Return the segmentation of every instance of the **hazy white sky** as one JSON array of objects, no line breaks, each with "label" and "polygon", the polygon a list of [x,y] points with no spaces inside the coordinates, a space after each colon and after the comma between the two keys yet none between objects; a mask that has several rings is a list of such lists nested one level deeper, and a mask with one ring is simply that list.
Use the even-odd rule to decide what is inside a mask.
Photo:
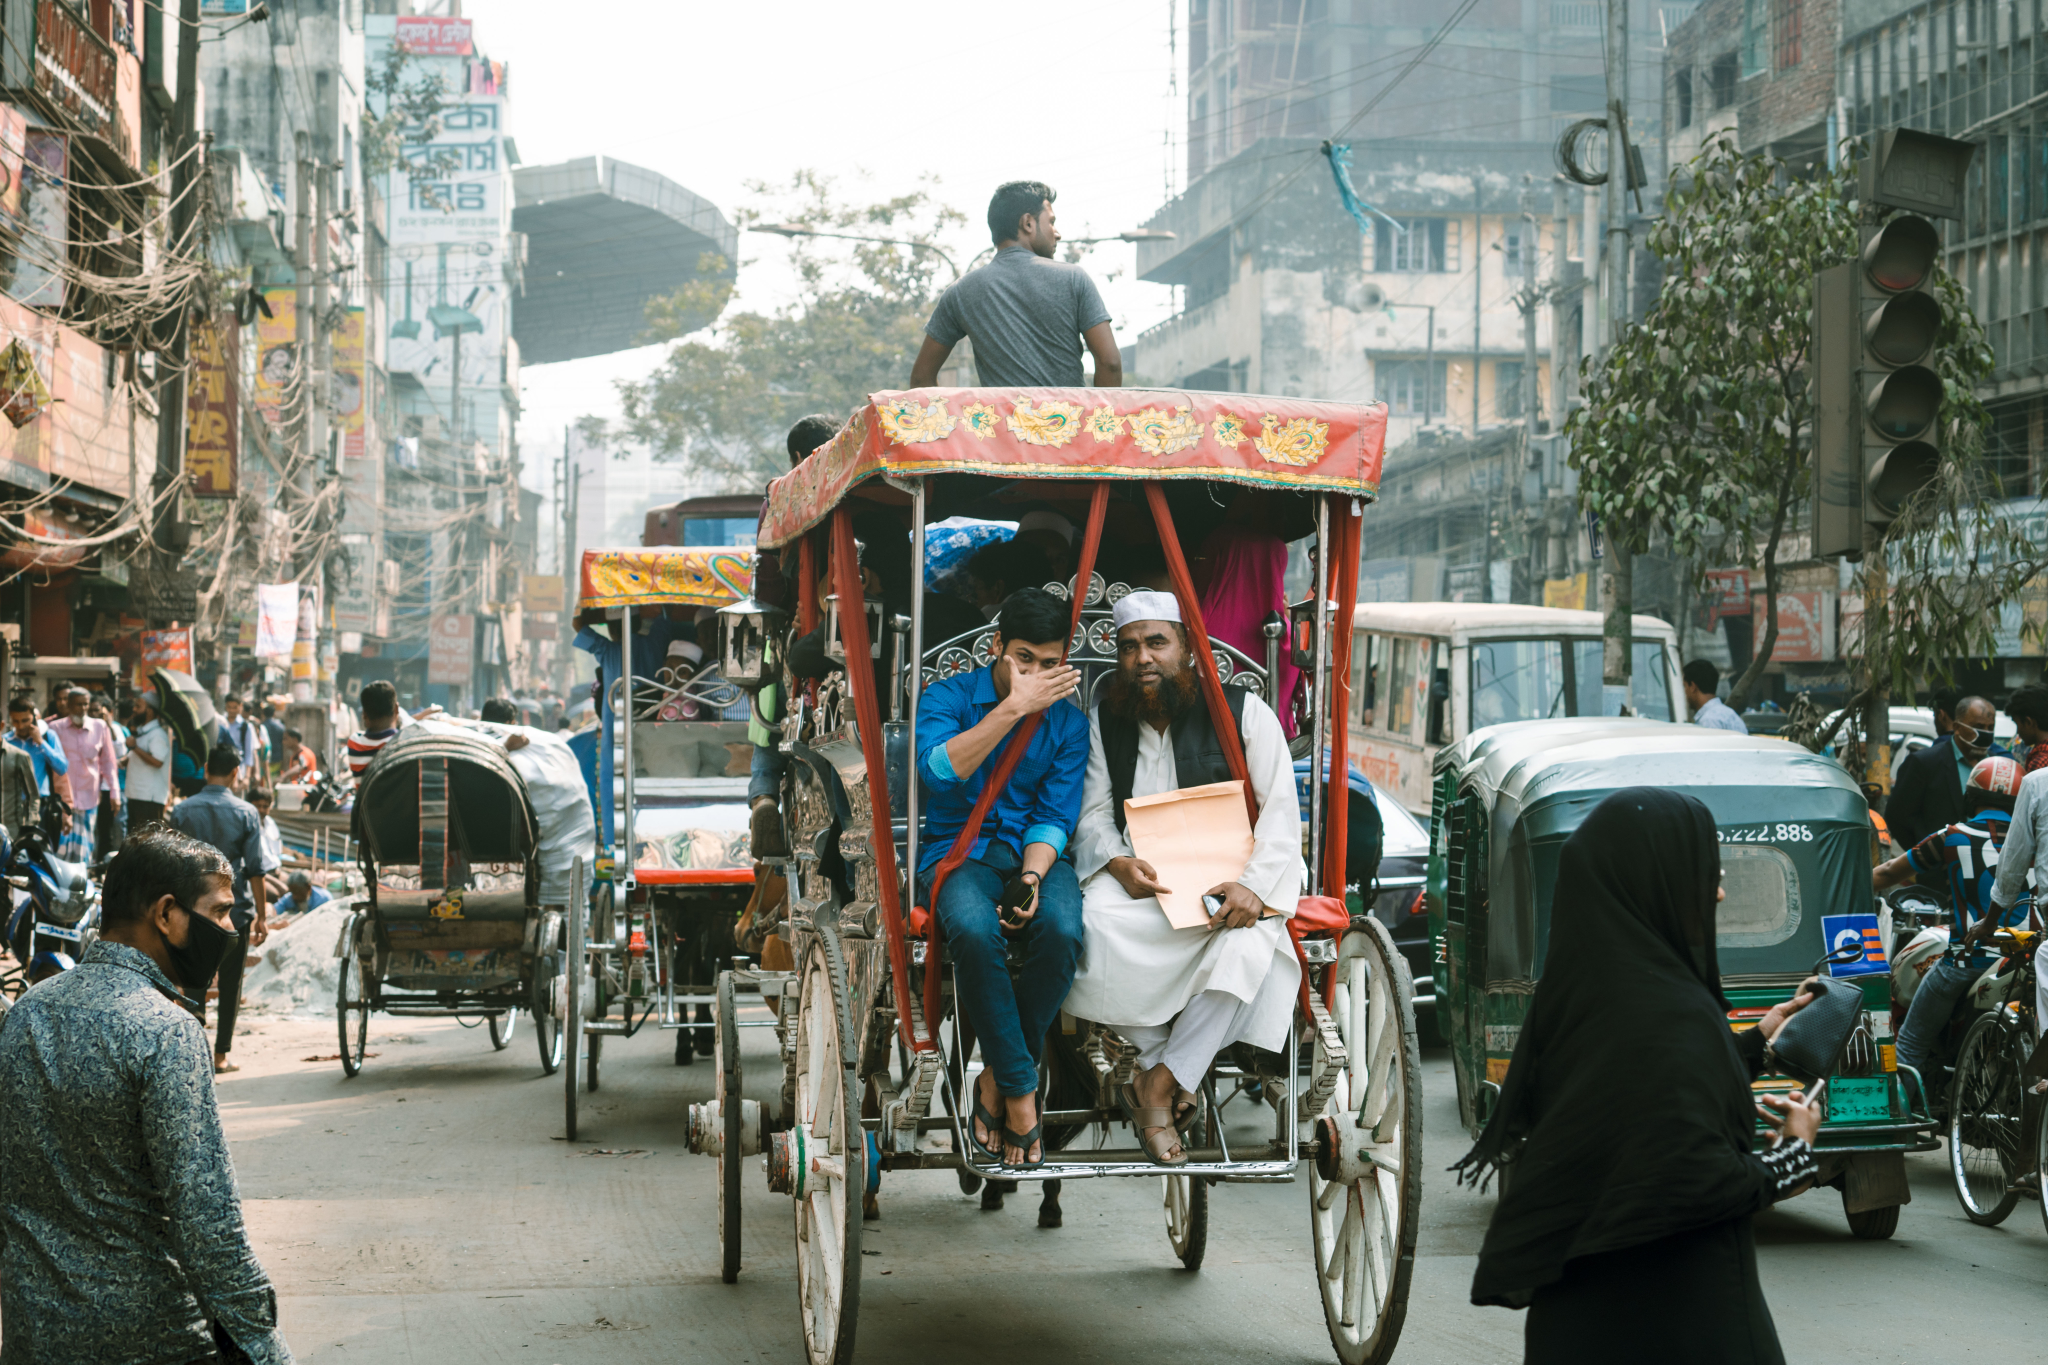
[{"label": "hazy white sky", "polygon": [[[1166,197],[1168,126],[1179,140],[1182,116],[1169,100],[1169,21],[1178,0],[1047,0],[1022,8],[938,0],[782,0],[778,4],[632,1],[584,9],[541,0],[472,0],[464,8],[487,55],[510,64],[511,131],[526,165],[601,153],[660,172],[730,212],[748,198],[748,181],[784,182],[797,169],[814,168],[838,178],[850,197],[883,197],[936,175],[941,197],[969,215],[955,258],[963,263],[987,242],[981,218],[994,185],[1011,178],[1043,178],[1057,189],[1060,228],[1069,236],[1115,233],[1142,223]],[[614,381],[648,373],[662,349],[524,369],[522,439],[531,486],[546,487],[545,461],[560,448],[560,429],[580,414],[617,415]],[[1133,280],[1135,247],[1113,242],[1094,249],[1085,262],[1102,286],[1122,339],[1166,316],[1168,290]],[[738,307],[768,308],[787,296],[787,242],[752,233],[741,239]]]}]

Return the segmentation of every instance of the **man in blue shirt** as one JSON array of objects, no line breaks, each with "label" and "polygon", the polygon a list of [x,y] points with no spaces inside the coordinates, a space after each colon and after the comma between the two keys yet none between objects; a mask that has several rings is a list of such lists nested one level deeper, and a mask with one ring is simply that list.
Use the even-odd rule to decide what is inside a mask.
[{"label": "man in blue shirt", "polygon": [[50,773],[66,774],[69,762],[55,735],[39,723],[32,700],[24,695],[10,699],[8,710],[12,730],[7,743],[27,754],[33,765],[44,830],[54,850],[69,820],[63,803],[51,800]]},{"label": "man in blue shirt", "polygon": [[[1068,700],[1079,685],[1079,671],[1061,662],[1071,626],[1069,607],[1040,588],[1012,592],[998,614],[994,664],[940,681],[921,694],[917,724],[917,768],[926,795],[919,872],[920,900],[928,899],[932,873],[954,846],[1012,729],[1031,714],[1045,713],[1018,767],[989,810],[966,859],[944,884],[935,911],[953,955],[961,1002],[982,1046],[985,1066],[975,1087],[970,1135],[985,1156],[1012,1165],[1037,1165],[1044,1159],[1037,1092],[1039,1052],[1072,982],[1082,946],[1082,898],[1072,863],[1060,860],[1078,822],[1089,755],[1088,718]],[[1018,935],[1025,948],[1017,982],[1009,976],[1006,933]]]},{"label": "man in blue shirt", "polygon": [[1925,1080],[1936,1041],[1946,1027],[1956,1002],[1988,966],[1991,957],[1978,947],[2001,923],[2023,923],[2028,913],[2024,905],[2003,913],[1994,905],[1993,892],[2022,779],[2018,761],[2001,755],[1982,758],[1970,772],[1964,791],[1968,809],[1976,811],[1965,823],[1951,824],[1926,836],[1907,852],[1873,869],[1873,885],[1880,890],[1916,878],[1924,883],[1948,882],[1954,918],[1948,953],[1930,967],[1917,988],[1895,1041],[1897,1061],[1912,1066]]},{"label": "man in blue shirt", "polygon": [[[206,760],[207,785],[198,793],[179,802],[170,813],[168,821],[182,833],[214,847],[226,857],[233,874],[231,918],[238,942],[221,962],[217,979],[219,1014],[215,1052],[216,1073],[240,1070],[228,1061],[238,1009],[243,970],[249,947],[262,945],[269,933],[260,820],[253,807],[232,793],[245,772],[240,751],[231,742],[216,744]],[[204,982],[193,996],[204,1004]]]}]

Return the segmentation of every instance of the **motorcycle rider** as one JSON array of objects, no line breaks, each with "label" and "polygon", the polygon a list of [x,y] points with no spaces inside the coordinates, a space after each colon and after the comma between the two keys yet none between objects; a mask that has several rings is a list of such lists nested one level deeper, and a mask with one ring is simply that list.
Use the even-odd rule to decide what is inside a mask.
[{"label": "motorcycle rider", "polygon": [[1925,1082],[1936,1041],[1948,1022],[1958,1001],[1991,961],[1978,947],[2002,922],[2021,923],[2028,909],[1995,910],[1993,892],[2022,779],[2020,765],[2010,757],[1995,755],[1982,759],[1972,768],[1964,793],[1966,808],[1975,808],[1969,819],[1930,834],[1905,853],[1882,864],[1873,871],[1873,885],[1880,890],[1917,878],[1928,883],[1946,876],[1955,920],[1948,952],[1928,970],[1917,988],[1895,1042],[1897,1062],[1914,1067]]}]

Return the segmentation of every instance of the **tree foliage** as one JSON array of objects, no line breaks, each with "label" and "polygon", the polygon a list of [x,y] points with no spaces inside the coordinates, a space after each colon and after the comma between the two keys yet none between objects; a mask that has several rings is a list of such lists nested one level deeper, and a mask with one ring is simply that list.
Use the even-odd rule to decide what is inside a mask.
[{"label": "tree foliage", "polygon": [[[1639,551],[1656,535],[1679,557],[1763,565],[1765,627],[1731,700],[1740,707],[1773,654],[1786,533],[1805,525],[1813,409],[1808,372],[1813,275],[1859,251],[1854,161],[1808,173],[1768,155],[1744,155],[1724,133],[1714,137],[1678,175],[1646,243],[1665,265],[1665,286],[1655,305],[1583,379],[1586,402],[1567,421],[1583,506],[1600,516],[1608,535]],[[1959,284],[1941,267],[1934,288],[1947,316],[1937,365],[1947,383],[1941,475],[1888,530],[1881,577],[1865,564],[1866,635],[1879,649],[1878,672],[1903,689],[1913,675],[1988,650],[1997,624],[1996,604],[2030,574],[2026,542],[1994,506],[1998,492],[1983,463],[1985,413],[1973,389],[1990,372],[1993,354]]]},{"label": "tree foliage", "polygon": [[[876,390],[905,387],[932,305],[953,276],[936,250],[797,237],[792,250],[799,287],[794,301],[773,310],[729,312],[703,337],[682,337],[648,379],[620,384],[625,435],[661,459],[680,460],[733,484],[753,484],[786,468],[785,435],[796,419],[808,413],[848,414]],[[749,185],[758,202],[737,214],[741,230],[761,221],[794,221],[816,229],[929,243],[966,218],[923,191],[863,205],[843,203],[829,177],[801,170],[785,186]],[[714,281],[695,283],[648,306],[649,340],[677,339],[694,319],[717,315],[729,287]]]}]

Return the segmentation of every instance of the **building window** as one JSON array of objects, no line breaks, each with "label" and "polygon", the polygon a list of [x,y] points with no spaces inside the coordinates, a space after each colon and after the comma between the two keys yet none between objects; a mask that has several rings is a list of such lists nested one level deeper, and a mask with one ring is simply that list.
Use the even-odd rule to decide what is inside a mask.
[{"label": "building window", "polygon": [[1209,55],[1209,0],[1190,0],[1188,11],[1188,59],[1190,72],[1197,71],[1207,62]]},{"label": "building window", "polygon": [[1523,416],[1522,387],[1525,362],[1503,360],[1495,362],[1495,411],[1497,419],[1503,421],[1520,420]]},{"label": "building window", "polygon": [[1378,397],[1387,402],[1392,416],[1423,416],[1426,404],[1429,416],[1440,417],[1445,413],[1445,388],[1447,361],[1438,361],[1431,365],[1427,360],[1387,360],[1376,363]]},{"label": "building window", "polygon": [[1524,269],[1523,251],[1525,233],[1529,230],[1526,224],[1517,223],[1504,226],[1501,245],[1503,271],[1511,277],[1518,278]]},{"label": "building window", "polygon": [[1735,104],[1739,71],[1739,55],[1732,51],[1717,58],[1709,69],[1708,79],[1712,108],[1717,111],[1729,108]]},{"label": "building window", "polygon": [[1378,272],[1426,272],[1439,273],[1454,269],[1458,237],[1458,223],[1438,218],[1415,218],[1390,220],[1376,219],[1374,270]]},{"label": "building window", "polygon": [[1744,0],[1741,58],[1741,74],[1746,77],[1759,74],[1765,70],[1765,62],[1768,55],[1770,13],[1778,0]]},{"label": "building window", "polygon": [[1675,129],[1684,129],[1691,127],[1693,112],[1693,91],[1694,70],[1690,65],[1680,67],[1674,72],[1672,92],[1672,121]]},{"label": "building window", "polygon": [[1802,63],[1803,17],[1803,0],[1773,0],[1772,40],[1773,44],[1773,70],[1784,71],[1798,67]]}]

